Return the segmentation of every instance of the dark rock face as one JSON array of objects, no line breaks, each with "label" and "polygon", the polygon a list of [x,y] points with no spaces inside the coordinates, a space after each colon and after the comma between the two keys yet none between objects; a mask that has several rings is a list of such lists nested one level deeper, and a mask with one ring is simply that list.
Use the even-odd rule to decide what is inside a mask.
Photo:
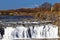
[{"label": "dark rock face", "polygon": [[3,38],[4,32],[4,28],[0,27],[0,33]]}]

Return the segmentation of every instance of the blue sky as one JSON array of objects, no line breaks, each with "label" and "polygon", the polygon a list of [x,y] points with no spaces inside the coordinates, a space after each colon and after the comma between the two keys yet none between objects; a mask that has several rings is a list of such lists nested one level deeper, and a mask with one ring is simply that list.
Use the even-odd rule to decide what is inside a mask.
[{"label": "blue sky", "polygon": [[38,7],[36,6],[40,5],[45,2],[48,2],[52,4],[56,3],[60,3],[60,0],[0,0],[0,10],[4,10],[11,9],[23,8],[27,7],[25,8],[29,8]]}]

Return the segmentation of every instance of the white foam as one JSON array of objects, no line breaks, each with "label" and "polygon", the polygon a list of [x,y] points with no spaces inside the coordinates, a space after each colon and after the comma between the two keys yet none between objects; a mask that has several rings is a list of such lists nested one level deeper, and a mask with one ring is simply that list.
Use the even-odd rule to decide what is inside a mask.
[{"label": "white foam", "polygon": [[[58,33],[58,27],[54,25],[48,24],[47,26],[46,24],[44,29],[44,26],[44,25],[38,26],[34,26],[34,30],[32,25],[30,28],[32,37],[33,38],[40,39],[38,38],[42,39],[47,38],[59,38]],[[3,39],[1,40],[7,40],[20,39],[29,39],[31,38],[27,37],[28,33],[27,34],[28,27],[21,26],[17,26],[16,28],[9,27],[5,28],[5,34]],[[16,32],[18,32],[18,34],[19,38],[16,37]],[[14,38],[13,36],[14,33]],[[24,30],[24,34],[23,33]],[[24,37],[22,36],[24,35]],[[34,31],[34,32],[33,33],[33,31]]]}]

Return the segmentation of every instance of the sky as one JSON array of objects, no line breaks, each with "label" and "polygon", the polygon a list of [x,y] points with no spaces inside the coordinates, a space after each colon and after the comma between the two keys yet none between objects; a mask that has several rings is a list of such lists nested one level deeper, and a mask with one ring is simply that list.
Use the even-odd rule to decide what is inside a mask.
[{"label": "sky", "polygon": [[0,0],[0,10],[5,10],[12,9],[25,8],[33,8],[38,6],[39,5],[43,4],[45,2],[52,3],[50,4],[60,3],[60,0]]}]

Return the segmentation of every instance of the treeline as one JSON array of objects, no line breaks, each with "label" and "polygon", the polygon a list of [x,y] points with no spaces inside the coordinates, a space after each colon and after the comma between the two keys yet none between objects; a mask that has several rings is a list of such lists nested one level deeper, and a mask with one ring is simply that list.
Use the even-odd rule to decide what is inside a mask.
[{"label": "treeline", "polygon": [[34,12],[45,11],[60,11],[60,3],[56,3],[53,5],[47,2],[44,3],[35,8],[26,8],[16,9],[16,11],[25,12]]},{"label": "treeline", "polygon": [[44,3],[35,8],[23,8],[12,10],[0,10],[1,13],[8,13],[13,12],[11,13],[16,12],[25,12],[30,13],[31,12],[35,12],[48,11],[60,11],[60,3],[56,3],[53,5],[47,2]]}]

